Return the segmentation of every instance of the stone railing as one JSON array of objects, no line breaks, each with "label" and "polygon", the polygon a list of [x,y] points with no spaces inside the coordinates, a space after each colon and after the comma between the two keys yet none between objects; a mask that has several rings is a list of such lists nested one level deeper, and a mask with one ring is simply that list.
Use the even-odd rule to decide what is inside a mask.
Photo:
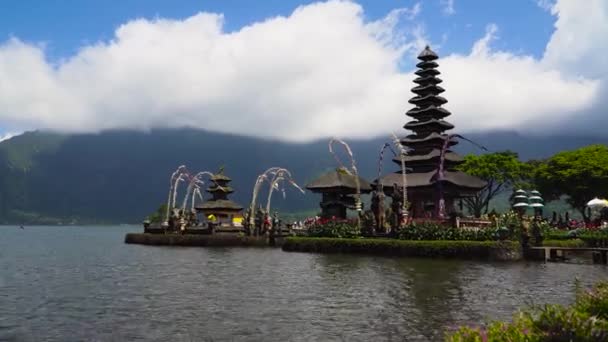
[{"label": "stone railing", "polygon": [[481,229],[490,227],[494,224],[492,221],[480,219],[470,218],[456,218],[456,227],[459,228],[481,228]]}]

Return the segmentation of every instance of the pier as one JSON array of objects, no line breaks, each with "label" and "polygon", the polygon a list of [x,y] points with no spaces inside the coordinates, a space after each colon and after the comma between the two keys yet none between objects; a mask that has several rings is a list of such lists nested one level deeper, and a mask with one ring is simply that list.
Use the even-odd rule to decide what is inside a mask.
[{"label": "pier", "polygon": [[593,263],[600,264],[608,264],[608,248],[577,247],[567,247],[545,246],[540,247],[532,247],[529,249],[534,257],[538,259],[542,259],[546,261],[551,261],[566,260],[567,253],[587,252],[591,252]]}]

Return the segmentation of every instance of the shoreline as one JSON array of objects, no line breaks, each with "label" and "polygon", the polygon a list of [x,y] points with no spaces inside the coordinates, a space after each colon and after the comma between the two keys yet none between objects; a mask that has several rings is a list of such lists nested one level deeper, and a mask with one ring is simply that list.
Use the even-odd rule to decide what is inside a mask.
[{"label": "shoreline", "polygon": [[232,234],[216,234],[212,235],[194,234],[161,234],[139,233],[126,233],[124,242],[127,244],[137,244],[155,246],[182,246],[205,247],[271,247],[268,242],[265,236],[259,237],[243,236]]},{"label": "shoreline", "polygon": [[284,252],[334,253],[380,255],[402,257],[420,257],[499,261],[518,261],[523,260],[523,254],[518,242],[508,241],[427,241],[401,240],[380,238],[364,239],[324,238],[295,237],[277,238],[274,245],[270,244],[266,236],[258,237],[230,234],[201,235],[195,234],[168,234],[128,233],[125,237],[125,244],[137,244],[153,246],[219,247],[267,247],[272,248],[281,247]]}]

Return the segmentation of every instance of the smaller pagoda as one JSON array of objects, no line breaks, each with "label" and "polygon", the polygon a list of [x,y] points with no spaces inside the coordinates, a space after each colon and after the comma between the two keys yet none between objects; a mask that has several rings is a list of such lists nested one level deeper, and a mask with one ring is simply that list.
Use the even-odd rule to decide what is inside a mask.
[{"label": "smaller pagoda", "polygon": [[544,205],[544,201],[542,197],[540,192],[536,190],[534,190],[530,192],[530,196],[528,198],[530,203],[530,207],[533,208],[535,216],[542,217]]},{"label": "smaller pagoda", "polygon": [[[313,192],[322,194],[322,199],[320,203],[321,211],[321,217],[328,219],[332,218],[347,219],[347,209],[356,210],[356,203],[355,196],[357,192],[357,186],[355,176],[351,174],[343,168],[339,168],[322,175],[308,184],[306,188]],[[365,194],[372,192],[371,184],[365,179],[358,177],[360,193]]]},{"label": "smaller pagoda", "polygon": [[511,200],[512,208],[519,213],[523,215],[525,212],[530,206],[529,196],[528,196],[527,192],[522,189],[521,189],[514,191],[514,192],[511,197]]},{"label": "smaller pagoda", "polygon": [[218,225],[233,225],[233,218],[240,216],[243,207],[229,199],[228,196],[235,191],[230,186],[231,179],[224,174],[223,166],[211,179],[212,183],[206,190],[213,197],[196,207],[197,212],[202,212],[207,217],[212,215],[216,218]]}]

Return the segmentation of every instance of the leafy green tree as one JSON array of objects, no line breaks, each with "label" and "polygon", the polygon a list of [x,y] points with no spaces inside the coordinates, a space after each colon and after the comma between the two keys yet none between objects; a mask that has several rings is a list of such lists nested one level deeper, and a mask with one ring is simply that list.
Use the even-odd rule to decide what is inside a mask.
[{"label": "leafy green tree", "polygon": [[567,201],[570,205],[581,213],[586,223],[589,219],[586,211],[586,203],[594,197],[603,197],[608,196],[608,147],[604,145],[590,145],[576,150],[559,152],[544,162],[535,165],[534,176],[534,183],[546,199],[554,200],[563,195],[567,195]]},{"label": "leafy green tree", "polygon": [[165,219],[166,212],[167,208],[167,204],[162,204],[155,212],[150,215],[149,215],[147,219],[152,223],[160,223],[164,221]]},{"label": "leafy green tree", "polygon": [[486,181],[487,183],[486,187],[475,196],[469,198],[465,198],[464,201],[469,211],[477,217],[488,213],[489,204],[492,199],[502,192],[522,181],[529,176],[529,167],[524,163],[519,161],[517,153],[510,151],[502,151],[493,153],[478,155],[467,155],[458,169],[468,174],[476,176]]}]

